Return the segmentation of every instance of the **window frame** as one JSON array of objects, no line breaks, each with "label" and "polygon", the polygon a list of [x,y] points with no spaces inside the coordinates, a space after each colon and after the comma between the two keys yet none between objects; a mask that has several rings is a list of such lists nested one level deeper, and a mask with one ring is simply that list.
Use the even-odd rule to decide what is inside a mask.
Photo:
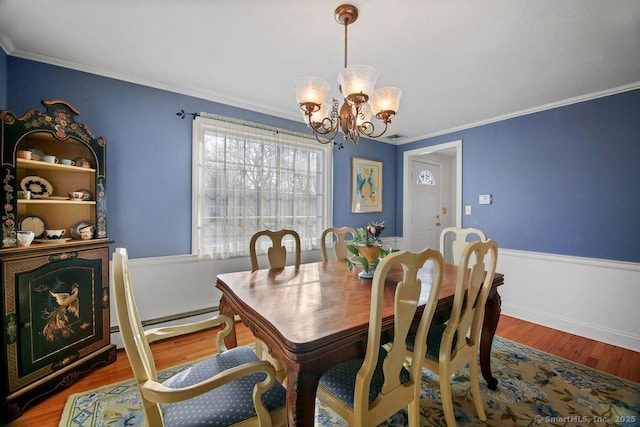
[{"label": "window frame", "polygon": [[[258,132],[270,132],[282,135],[285,141],[280,142],[291,146],[308,146],[323,153],[323,159],[321,163],[322,175],[322,219],[321,228],[324,229],[334,222],[332,217],[333,209],[333,146],[320,144],[310,135],[291,131],[286,129],[273,127],[251,122],[205,113],[200,113],[193,119],[192,148],[192,200],[191,249],[192,255],[217,259],[228,259],[248,256],[249,241],[246,242],[247,254],[232,254],[228,256],[216,256],[211,254],[201,242],[201,231],[204,226],[204,210],[202,204],[202,192],[200,176],[204,157],[203,144],[207,124],[222,127],[226,124],[235,127],[242,126]],[[312,242],[312,250],[319,250],[320,246],[321,231],[317,236],[308,236]],[[292,143],[285,140],[296,141]],[[299,234],[303,240],[303,234]]]}]

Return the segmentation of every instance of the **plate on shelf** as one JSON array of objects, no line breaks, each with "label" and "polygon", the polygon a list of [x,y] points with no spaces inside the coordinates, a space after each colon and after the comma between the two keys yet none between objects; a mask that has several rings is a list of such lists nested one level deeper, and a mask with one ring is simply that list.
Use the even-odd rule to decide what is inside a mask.
[{"label": "plate on shelf", "polygon": [[25,191],[31,191],[32,197],[36,198],[49,197],[53,192],[53,188],[51,184],[45,179],[34,175],[30,175],[22,179],[20,183],[21,188]]},{"label": "plate on shelf", "polygon": [[81,237],[80,230],[88,226],[92,226],[94,224],[89,220],[82,220],[72,225],[69,231],[70,231],[71,236],[75,239],[81,239]]},{"label": "plate on shelf", "polygon": [[37,216],[27,216],[21,220],[18,224],[18,229],[21,231],[34,231],[36,239],[42,236],[46,227],[45,223],[43,219]]},{"label": "plate on shelf", "polygon": [[69,197],[61,196],[51,196],[51,195],[47,197],[52,200],[69,200]]},{"label": "plate on shelf", "polygon": [[52,239],[44,238],[42,239],[34,239],[35,244],[36,243],[47,244],[59,244],[64,243],[72,239],[70,238],[66,238]]}]

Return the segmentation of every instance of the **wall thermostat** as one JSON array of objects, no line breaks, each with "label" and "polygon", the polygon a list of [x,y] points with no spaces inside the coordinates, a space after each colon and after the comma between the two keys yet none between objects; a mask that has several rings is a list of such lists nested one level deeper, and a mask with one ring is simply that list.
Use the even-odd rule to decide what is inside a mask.
[{"label": "wall thermostat", "polygon": [[482,205],[487,205],[492,204],[492,195],[490,194],[483,194],[479,195],[479,204]]}]

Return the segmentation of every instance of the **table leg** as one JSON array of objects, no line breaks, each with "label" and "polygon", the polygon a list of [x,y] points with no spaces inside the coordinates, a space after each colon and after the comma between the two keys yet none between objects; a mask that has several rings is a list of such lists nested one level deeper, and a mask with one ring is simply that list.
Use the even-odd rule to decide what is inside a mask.
[{"label": "table leg", "polygon": [[486,303],[480,345],[480,362],[482,374],[488,385],[488,389],[497,390],[498,380],[491,374],[490,359],[492,343],[497,327],[501,310],[501,299],[496,289],[492,288],[490,292]]},{"label": "table leg", "polygon": [[287,401],[288,423],[288,427],[297,426],[306,427],[314,425],[316,392],[320,377],[319,373],[308,371],[302,372],[298,370],[290,369],[287,372]]},{"label": "table leg", "polygon": [[231,332],[224,339],[225,346],[228,348],[233,348],[237,347],[237,339],[236,334],[234,316],[235,318],[235,312],[232,307],[227,304],[224,293],[220,300],[219,306],[219,310],[220,314],[225,315],[232,319],[233,324]]}]

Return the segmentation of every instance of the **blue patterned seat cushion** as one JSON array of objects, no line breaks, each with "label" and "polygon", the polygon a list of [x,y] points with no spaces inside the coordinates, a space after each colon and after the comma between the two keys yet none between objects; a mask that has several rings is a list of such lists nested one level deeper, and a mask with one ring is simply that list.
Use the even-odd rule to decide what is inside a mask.
[{"label": "blue patterned seat cushion", "polygon": [[[427,338],[427,348],[425,356],[427,358],[435,360],[439,360],[439,352],[443,334],[447,325],[443,323],[444,324],[434,324],[429,328]],[[413,352],[415,347],[415,335],[410,335],[407,339],[406,344],[409,351]],[[452,350],[454,349],[457,343],[457,331],[454,335],[452,342]]]},{"label": "blue patterned seat cushion", "polygon": [[[246,376],[201,395],[191,399],[176,403],[161,405],[166,426],[229,426],[255,416],[252,395],[254,385],[266,379],[266,374],[258,373]],[[194,365],[166,381],[162,384],[170,388],[178,388],[193,385],[230,368],[250,362],[259,360],[251,349],[245,346],[231,349]],[[286,389],[276,380],[271,389],[264,394],[262,399],[268,409],[272,411],[286,406]]]},{"label": "blue patterned seat cushion", "polygon": [[[354,396],[356,375],[363,363],[363,359],[354,359],[335,366],[326,371],[322,376],[319,382],[319,386],[325,389],[325,391],[333,395],[347,406],[353,409],[354,405]],[[388,351],[381,347],[378,356],[376,368],[373,375],[369,392],[369,403],[377,397],[381,390],[384,383],[384,376],[382,366]],[[409,382],[409,372],[403,367],[400,373],[400,379],[401,383]]]}]

